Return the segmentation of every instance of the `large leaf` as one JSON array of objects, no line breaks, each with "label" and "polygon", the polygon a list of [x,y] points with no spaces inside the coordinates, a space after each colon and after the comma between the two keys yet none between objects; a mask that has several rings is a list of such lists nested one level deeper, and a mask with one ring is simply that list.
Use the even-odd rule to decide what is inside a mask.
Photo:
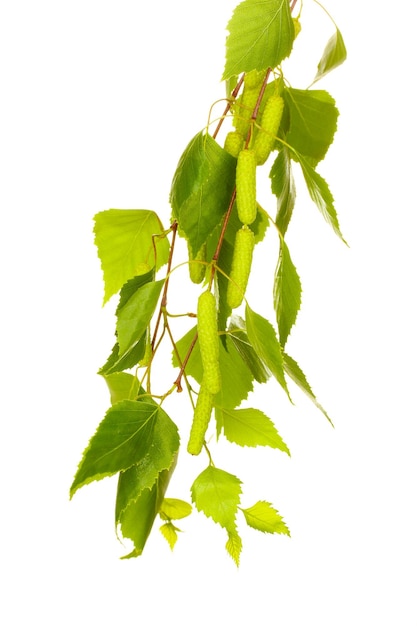
[{"label": "large leaf", "polygon": [[[134,544],[134,550],[123,558],[128,558],[137,556],[141,554],[151,530],[156,516],[160,510],[169,481],[176,465],[179,446],[179,437],[177,427],[161,408],[154,405],[158,410],[151,443],[146,454],[139,463],[120,473],[116,501],[115,520],[122,536],[131,539]],[[140,401],[139,404],[147,401]]]},{"label": "large leaf", "polygon": [[286,535],[290,536],[290,532],[279,513],[274,509],[270,503],[263,501],[259,501],[251,507],[245,509],[241,509],[244,514],[247,524],[251,527],[262,532],[286,534]]},{"label": "large leaf", "polygon": [[108,301],[112,295],[116,294],[127,281],[135,276],[149,272],[153,267],[157,269],[167,262],[169,250],[169,244],[163,233],[163,227],[156,213],[152,211],[139,209],[110,209],[96,214],[94,230],[95,236],[95,242],[101,262],[105,287],[104,303]]},{"label": "large leaf", "polygon": [[248,338],[251,344],[268,369],[269,369],[286,393],[289,399],[290,398],[284,373],[282,349],[277,338],[275,331],[270,322],[255,312],[246,304],[245,320]]},{"label": "large leaf", "polygon": [[254,69],[261,70],[278,66],[291,52],[295,36],[294,25],[292,20],[289,0],[245,0],[236,7],[227,27],[229,33],[226,43],[226,62],[222,79],[226,80],[243,72],[248,72]]},{"label": "large leaf", "polygon": [[85,450],[70,490],[71,498],[77,489],[91,482],[114,474],[122,470],[126,470],[144,458],[149,451],[153,438],[153,432],[158,415],[159,408],[153,403],[125,400],[110,407]]},{"label": "large leaf", "polygon": [[276,224],[282,236],[285,236],[288,226],[292,216],[295,203],[296,194],[296,190],[291,167],[291,159],[288,147],[283,147],[280,151],[272,166],[270,173],[272,191],[277,197],[277,209]]},{"label": "large leaf", "polygon": [[187,238],[194,254],[198,252],[220,222],[229,205],[235,184],[235,176],[236,160],[220,147],[210,135],[200,132],[191,140],[180,159],[172,183],[170,198],[174,216],[177,220],[180,228]]},{"label": "large leaf", "polygon": [[268,446],[272,448],[281,450],[289,455],[290,453],[287,446],[280,436],[271,420],[261,410],[249,408],[237,409],[229,409],[219,408],[217,413],[221,414],[224,433],[225,437],[231,442],[243,446],[255,447],[258,446]]},{"label": "large leaf", "polygon": [[194,480],[191,490],[192,499],[197,509],[229,531],[234,531],[236,526],[235,520],[238,506],[240,501],[241,487],[241,481],[235,476],[210,465]]},{"label": "large leaf", "polygon": [[154,282],[150,282],[142,286],[132,295],[124,306],[118,311],[117,318],[117,335],[119,347],[119,353],[124,354],[134,346],[142,337],[146,332],[155,310],[160,294],[162,288],[164,284],[164,280]]},{"label": "large leaf", "polygon": [[288,354],[284,353],[284,369],[287,374],[309,398],[315,405],[324,415],[328,420],[333,427],[332,421],[326,411],[318,401],[309,384],[304,373],[299,366],[295,360],[291,358]]},{"label": "large leaf", "polygon": [[323,159],[332,143],[337,126],[338,110],[332,97],[326,90],[303,90],[291,88],[285,88],[283,94],[289,113],[289,129],[284,140],[299,153],[307,157],[315,164]]},{"label": "large leaf", "polygon": [[[151,531],[170,480],[175,465],[175,461],[169,470],[165,470],[160,473],[151,488],[142,490],[137,498],[130,500],[127,506],[119,512],[116,505],[116,521],[123,537],[132,540],[134,548],[131,552],[123,557],[125,559],[140,556],[142,553],[149,535]],[[122,473],[119,480],[124,480],[124,476]]]},{"label": "large leaf", "polygon": [[281,239],[279,258],[276,270],[274,284],[274,304],[279,332],[280,344],[284,347],[292,327],[296,320],[301,303],[301,282],[295,267],[291,259],[288,248],[283,238]]},{"label": "large leaf", "polygon": [[340,65],[347,59],[347,53],[344,41],[341,33],[338,28],[336,31],[332,37],[328,41],[322,56],[320,60],[315,78],[313,82],[315,82]]},{"label": "large leaf", "polygon": [[327,222],[331,225],[336,234],[346,243],[341,232],[336,211],[334,205],[334,199],[327,183],[321,175],[304,159],[300,157],[299,159],[302,170],[309,194],[311,198],[318,208]]},{"label": "large leaf", "polygon": [[[169,469],[179,448],[179,439],[178,430],[175,424],[161,408],[154,405],[158,411],[153,432],[151,441],[148,447],[146,455],[142,457],[140,461],[125,471],[121,472],[118,488],[116,510],[117,516],[128,506],[131,501],[137,499],[142,490],[151,488],[161,471]],[[145,402],[140,400],[139,404]]]}]

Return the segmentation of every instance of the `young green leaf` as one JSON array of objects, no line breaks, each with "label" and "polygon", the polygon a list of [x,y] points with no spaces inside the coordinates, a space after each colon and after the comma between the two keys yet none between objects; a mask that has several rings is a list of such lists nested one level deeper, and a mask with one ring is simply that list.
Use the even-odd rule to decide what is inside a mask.
[{"label": "young green leaf", "polygon": [[296,191],[292,171],[290,153],[288,148],[283,147],[280,151],[272,166],[270,173],[272,193],[276,195],[278,202],[277,204],[278,208],[275,222],[281,235],[285,236],[293,211],[295,205]]},{"label": "young green leaf", "polygon": [[222,79],[226,80],[235,75],[253,70],[265,70],[270,67],[275,68],[290,54],[293,44],[295,35],[294,26],[291,15],[289,0],[265,0],[261,3],[257,0],[245,0],[236,7],[227,27],[229,34],[226,41],[226,62]]},{"label": "young green leaf", "polygon": [[333,141],[337,126],[337,121],[339,113],[334,100],[328,92],[323,90],[303,90],[286,87],[282,93],[288,108],[290,125],[284,140],[300,154],[308,158],[315,165],[324,158]]},{"label": "young green leaf", "polygon": [[70,492],[71,498],[77,489],[91,482],[127,469],[141,460],[147,454],[152,443],[152,437],[159,410],[155,404],[150,402],[139,402],[124,400],[110,408],[94,434],[85,450],[74,479]]},{"label": "young green leaf", "polygon": [[329,39],[319,63],[317,72],[313,82],[313,84],[344,62],[347,57],[347,53],[344,41],[341,32],[337,29],[333,36]]},{"label": "young green leaf", "polygon": [[291,358],[288,354],[284,353],[284,369],[287,374],[299,387],[309,398],[315,405],[324,415],[328,420],[333,427],[333,424],[331,419],[325,410],[322,406],[317,400],[315,395],[312,390],[308,382],[304,373],[294,359]]},{"label": "young green leaf", "polygon": [[236,565],[239,566],[240,562],[240,557],[242,549],[242,541],[239,535],[236,530],[232,531],[228,531],[228,540],[225,546],[227,551],[232,558]]},{"label": "young green leaf", "polygon": [[341,232],[336,211],[334,207],[334,199],[327,183],[304,158],[300,158],[300,163],[310,197],[317,206],[325,219],[332,227],[334,231],[345,244],[346,242]]},{"label": "young green leaf", "polygon": [[105,287],[104,304],[108,301],[112,295],[116,294],[128,280],[140,274],[145,274],[154,267],[158,269],[166,263],[168,259],[169,245],[164,233],[162,225],[156,213],[148,210],[134,210],[110,209],[96,214],[94,230],[95,236],[95,242],[101,262]]},{"label": "young green leaf", "polygon": [[167,522],[160,527],[160,531],[168,543],[172,551],[173,550],[178,539],[178,533],[179,529],[174,526],[171,522]]},{"label": "young green leaf", "polygon": [[243,446],[255,447],[258,446],[268,446],[275,449],[278,449],[290,455],[289,449],[277,431],[271,420],[261,410],[249,408],[237,409],[227,409],[220,407],[215,413],[221,417],[225,437],[231,442]]},{"label": "young green leaf", "polygon": [[188,516],[192,513],[192,506],[186,501],[174,498],[164,498],[160,508],[159,514],[163,520],[173,520],[182,519]]},{"label": "young green leaf", "polygon": [[274,287],[273,293],[274,297],[274,305],[279,332],[280,344],[284,347],[292,327],[296,320],[301,303],[301,282],[295,267],[291,259],[288,248],[283,238],[281,239],[279,258],[275,274]]},{"label": "young green leaf", "polygon": [[98,373],[101,375],[108,375],[120,372],[135,367],[145,355],[147,334],[143,334],[137,343],[132,346],[132,348],[123,354],[119,354],[119,344],[116,342],[105,364],[99,369]]},{"label": "young green leaf", "polygon": [[164,284],[164,279],[159,281],[147,283],[138,289],[118,312],[116,325],[119,348],[119,354],[123,355],[131,349],[142,337],[146,333],[149,324],[155,311],[162,288]]},{"label": "young green leaf", "polygon": [[241,509],[244,514],[247,524],[251,527],[262,532],[284,534],[290,536],[290,532],[283,519],[270,503],[263,501],[258,501],[256,504],[249,508],[245,509]]},{"label": "young green leaf", "polygon": [[123,400],[133,400],[137,397],[139,390],[139,382],[136,376],[123,372],[112,373],[114,374],[102,375],[109,389],[111,400],[111,404],[114,405]]},{"label": "young green leaf", "polygon": [[255,312],[246,304],[246,312],[245,316],[248,339],[256,352],[284,390],[291,402],[284,374],[283,359],[282,350],[276,335],[275,331],[270,322]]},{"label": "young green leaf", "polygon": [[206,516],[211,518],[227,530],[235,531],[235,520],[238,506],[240,501],[241,487],[241,481],[235,476],[213,466],[209,466],[194,481],[191,489],[192,499],[198,511],[202,511]]}]

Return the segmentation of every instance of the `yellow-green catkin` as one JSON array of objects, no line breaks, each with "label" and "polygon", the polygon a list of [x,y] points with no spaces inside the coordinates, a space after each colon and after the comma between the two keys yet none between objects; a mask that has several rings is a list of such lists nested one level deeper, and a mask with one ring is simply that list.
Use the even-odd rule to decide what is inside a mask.
[{"label": "yellow-green catkin", "polygon": [[197,307],[197,330],[205,384],[210,393],[215,394],[219,392],[221,387],[221,379],[219,358],[220,348],[218,331],[217,310],[216,300],[214,295],[210,291],[206,290],[199,297]]},{"label": "yellow-green catkin", "polygon": [[244,88],[242,95],[238,97],[233,108],[234,112],[233,124],[234,124],[236,130],[244,137],[246,137],[251,125],[251,120],[253,111],[257,103],[260,87],[252,89],[245,87]]},{"label": "yellow-green catkin", "polygon": [[251,89],[260,88],[263,81],[265,77],[266,71],[259,71],[255,69],[245,73],[244,80],[244,85],[247,89]]},{"label": "yellow-green catkin", "polygon": [[187,448],[188,452],[193,455],[199,455],[204,444],[206,434],[210,420],[213,406],[213,395],[207,388],[204,377],[200,388],[194,412]]},{"label": "yellow-green catkin", "polygon": [[265,163],[275,144],[276,138],[282,118],[284,107],[284,100],[279,94],[272,94],[266,102],[265,107],[260,122],[260,127],[256,135],[253,147],[255,153],[257,165],[261,165]]},{"label": "yellow-green catkin", "polygon": [[238,155],[236,171],[236,203],[239,220],[244,224],[252,224],[256,218],[257,212],[256,189],[256,166],[257,164],[255,152],[250,149],[244,149]]},{"label": "yellow-green catkin", "polygon": [[224,146],[225,151],[229,153],[233,157],[237,158],[239,153],[242,149],[244,144],[244,138],[239,132],[235,130],[236,131],[231,131],[227,134],[225,139]]},{"label": "yellow-green catkin", "polygon": [[204,278],[206,270],[206,245],[204,243],[196,255],[193,255],[191,247],[188,242],[189,269],[189,274],[190,278],[193,283],[198,284],[202,282]]},{"label": "yellow-green catkin", "polygon": [[250,273],[255,242],[253,232],[248,226],[244,225],[237,231],[235,240],[230,277],[227,290],[227,303],[229,307],[233,309],[238,307],[242,303],[245,293]]}]

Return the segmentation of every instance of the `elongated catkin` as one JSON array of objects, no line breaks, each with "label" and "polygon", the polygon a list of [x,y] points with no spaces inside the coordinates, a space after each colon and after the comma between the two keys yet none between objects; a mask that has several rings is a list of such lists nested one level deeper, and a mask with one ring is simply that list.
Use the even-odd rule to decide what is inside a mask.
[{"label": "elongated catkin", "polygon": [[199,296],[197,308],[197,329],[205,384],[208,390],[213,394],[219,393],[221,386],[221,379],[219,359],[220,348],[218,330],[216,298],[210,291],[206,290]]},{"label": "elongated catkin", "polygon": [[227,290],[227,302],[229,307],[233,309],[238,307],[242,303],[245,293],[250,273],[255,242],[253,231],[245,225],[237,231],[235,240],[230,277]]}]

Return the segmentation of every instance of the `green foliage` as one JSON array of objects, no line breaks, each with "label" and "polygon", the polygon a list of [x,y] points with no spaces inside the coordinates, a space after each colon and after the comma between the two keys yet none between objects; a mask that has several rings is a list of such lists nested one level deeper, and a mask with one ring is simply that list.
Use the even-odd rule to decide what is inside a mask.
[{"label": "green foliage", "polygon": [[[117,293],[115,342],[106,363],[98,370],[109,390],[111,405],[84,451],[70,489],[70,496],[91,482],[118,474],[115,516],[116,529],[121,538],[132,544],[124,559],[141,555],[158,515],[161,522],[159,530],[172,550],[181,531],[176,524],[197,510],[225,529],[225,548],[237,566],[243,552],[238,520],[263,533],[291,535],[281,515],[268,501],[259,500],[250,508],[242,508],[243,483],[237,476],[215,466],[215,441],[205,435],[214,414],[217,437],[229,444],[241,446],[250,459],[251,448],[266,447],[291,455],[277,428],[276,417],[251,406],[261,386],[273,377],[290,403],[289,383],[299,388],[332,424],[329,415],[318,401],[302,369],[286,350],[301,306],[301,279],[291,257],[286,238],[296,204],[296,186],[292,168],[299,168],[312,201],[340,239],[344,242],[329,185],[317,170],[334,139],[339,112],[331,95],[325,90],[294,88],[284,75],[283,61],[290,55],[296,34],[301,37],[302,10],[294,22],[291,12],[298,0],[245,0],[237,6],[229,22],[223,78],[226,82],[227,110],[211,135],[209,125],[195,134],[180,157],[170,188],[171,219],[169,225],[152,211],[111,209],[95,215],[94,234],[103,273],[105,303]],[[261,290],[270,282],[275,319],[273,323],[252,308],[251,297],[244,297],[256,258],[257,247],[262,246],[268,228],[276,232],[276,267],[271,277],[263,267]],[[207,453],[208,467],[189,480],[190,502],[166,495],[180,453],[180,428],[188,432],[188,454]],[[341,33],[337,30],[324,49],[313,84],[346,60],[346,51]],[[273,215],[259,205],[256,196],[257,183],[271,150],[272,166],[269,173],[276,209]],[[181,338],[176,335],[173,322],[189,284],[198,291],[193,310],[181,310],[182,317],[197,318]],[[172,353],[173,385],[160,390],[160,374],[168,364],[155,358],[162,344],[167,344]],[[168,416],[163,407],[167,397],[185,388],[189,399],[189,410]],[[263,142],[267,142],[250,168],[237,171],[237,162]],[[186,263],[190,270],[177,292],[171,284],[171,276]],[[218,133],[222,125],[229,125],[224,148],[219,144]],[[178,258],[177,237],[185,238],[186,257]],[[280,102],[271,119],[265,102]],[[229,298],[231,287],[239,289],[239,298]],[[242,211],[242,199],[250,201],[249,211]],[[239,246],[242,231],[250,245]],[[174,300],[175,316],[169,313]]]}]

